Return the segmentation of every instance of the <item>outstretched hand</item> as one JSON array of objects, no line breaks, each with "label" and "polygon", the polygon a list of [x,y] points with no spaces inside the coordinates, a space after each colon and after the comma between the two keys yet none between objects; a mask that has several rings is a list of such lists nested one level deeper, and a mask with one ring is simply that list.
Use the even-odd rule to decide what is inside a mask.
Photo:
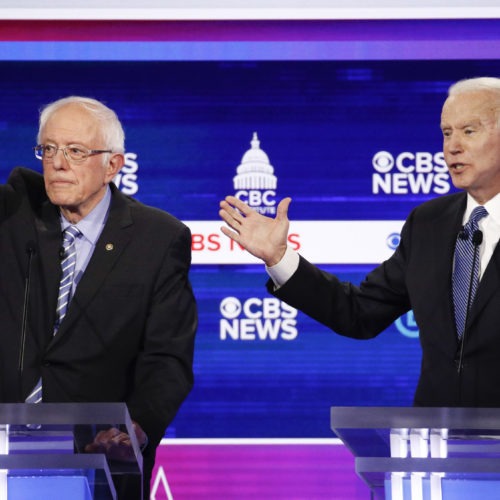
[{"label": "outstretched hand", "polygon": [[219,215],[232,230],[221,226],[222,233],[229,237],[244,248],[250,253],[261,260],[269,267],[278,263],[286,252],[289,223],[287,212],[292,198],[285,198],[278,204],[276,217],[274,219],[260,214],[239,199],[233,196],[227,196],[220,204]]}]

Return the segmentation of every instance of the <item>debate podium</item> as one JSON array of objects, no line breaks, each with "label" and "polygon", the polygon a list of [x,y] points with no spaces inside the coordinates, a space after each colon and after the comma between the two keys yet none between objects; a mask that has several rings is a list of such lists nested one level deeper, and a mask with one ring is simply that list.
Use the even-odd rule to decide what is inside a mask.
[{"label": "debate podium", "polygon": [[469,499],[491,500],[500,498],[500,409],[492,408],[361,407],[331,407],[331,429],[354,454],[356,472],[371,489],[372,498],[391,500],[454,500]]},{"label": "debate podium", "polygon": [[[142,457],[127,408],[124,403],[52,403],[20,404],[0,404],[0,498],[11,500],[33,500],[43,498],[54,500],[113,500],[117,498],[116,484],[121,485],[126,484],[127,492],[132,494],[132,498],[142,499]],[[112,426],[119,428],[130,435],[133,451],[133,460],[129,462],[108,461],[103,453],[85,453],[85,445],[92,442],[96,433]]]}]

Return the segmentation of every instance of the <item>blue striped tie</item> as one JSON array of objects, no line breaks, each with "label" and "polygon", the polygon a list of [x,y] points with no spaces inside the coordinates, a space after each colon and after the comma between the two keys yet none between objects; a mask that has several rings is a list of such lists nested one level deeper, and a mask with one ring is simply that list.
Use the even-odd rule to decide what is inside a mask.
[{"label": "blue striped tie", "polygon": [[489,214],[484,207],[478,206],[473,211],[468,221],[457,239],[455,249],[455,259],[453,277],[453,296],[456,326],[458,338],[461,339],[466,325],[468,312],[473,301],[478,287],[479,281],[480,258],[478,252],[478,243],[474,241],[474,234],[478,229],[478,221]]},{"label": "blue striped tie", "polygon": [[[60,282],[56,313],[56,321],[54,327],[54,335],[55,335],[67,311],[68,305],[70,301],[74,278],[76,263],[76,256],[75,241],[81,234],[80,230],[75,226],[69,226],[63,233],[63,259],[61,263],[62,274]],[[38,403],[42,401],[42,381],[40,379],[34,389],[25,400],[28,403]]]},{"label": "blue striped tie", "polygon": [[60,282],[56,313],[56,322],[54,334],[56,333],[58,328],[67,312],[68,305],[70,301],[74,278],[76,262],[76,255],[75,242],[81,233],[76,226],[70,226],[63,232],[63,259],[61,262],[62,274]]}]

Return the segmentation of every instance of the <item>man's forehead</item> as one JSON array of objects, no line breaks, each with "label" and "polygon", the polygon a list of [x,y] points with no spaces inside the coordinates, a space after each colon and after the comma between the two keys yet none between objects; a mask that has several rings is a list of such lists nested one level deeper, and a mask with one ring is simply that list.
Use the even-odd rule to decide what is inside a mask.
[{"label": "man's forehead", "polygon": [[494,119],[495,114],[495,110],[493,106],[493,101],[486,92],[469,92],[449,97],[444,104],[441,116],[441,123],[452,123],[456,125],[460,123],[464,125],[476,123],[482,123],[490,119]]}]

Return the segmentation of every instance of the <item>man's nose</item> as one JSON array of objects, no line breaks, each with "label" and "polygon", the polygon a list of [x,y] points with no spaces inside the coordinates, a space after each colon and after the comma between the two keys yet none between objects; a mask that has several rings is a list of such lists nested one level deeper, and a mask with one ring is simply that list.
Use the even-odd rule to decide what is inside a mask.
[{"label": "man's nose", "polygon": [[445,150],[447,151],[451,154],[456,154],[462,152],[463,148],[462,143],[460,139],[457,134],[451,134],[445,141]]},{"label": "man's nose", "polygon": [[54,168],[58,169],[67,168],[68,166],[68,161],[66,157],[62,148],[58,148],[55,153],[55,154],[52,159],[51,158]]}]

